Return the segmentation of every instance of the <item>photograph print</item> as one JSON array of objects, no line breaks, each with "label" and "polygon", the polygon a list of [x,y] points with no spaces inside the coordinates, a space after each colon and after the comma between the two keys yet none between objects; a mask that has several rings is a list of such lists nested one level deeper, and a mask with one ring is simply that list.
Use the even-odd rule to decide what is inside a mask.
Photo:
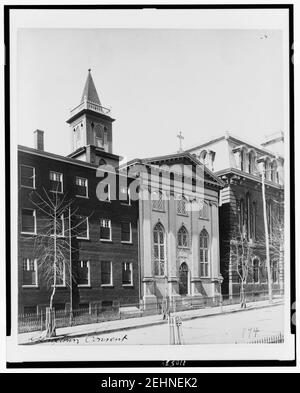
[{"label": "photograph print", "polygon": [[[145,19],[135,9],[130,16],[126,10],[84,10],[81,19],[75,10],[31,10],[12,10],[11,57],[10,109],[11,123],[11,260],[12,326],[17,348],[61,353],[70,348],[83,352],[88,345],[97,360],[102,360],[105,349],[114,348],[124,355],[130,346],[140,359],[155,345],[163,351],[180,348],[183,359],[204,357],[217,360],[225,356],[246,359],[293,360],[294,337],[291,333],[291,287],[290,178],[290,145],[293,141],[290,114],[290,70],[289,9],[238,10],[253,16],[254,23],[241,22],[230,10],[149,10]],[[64,27],[66,13],[74,23]],[[204,348],[200,355],[196,348]]]}]

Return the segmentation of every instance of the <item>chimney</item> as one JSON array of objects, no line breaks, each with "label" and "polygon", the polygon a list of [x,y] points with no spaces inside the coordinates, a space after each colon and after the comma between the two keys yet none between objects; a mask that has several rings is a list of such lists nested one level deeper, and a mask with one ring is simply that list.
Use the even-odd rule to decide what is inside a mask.
[{"label": "chimney", "polygon": [[34,131],[35,149],[43,151],[44,149],[44,131],[38,129]]}]

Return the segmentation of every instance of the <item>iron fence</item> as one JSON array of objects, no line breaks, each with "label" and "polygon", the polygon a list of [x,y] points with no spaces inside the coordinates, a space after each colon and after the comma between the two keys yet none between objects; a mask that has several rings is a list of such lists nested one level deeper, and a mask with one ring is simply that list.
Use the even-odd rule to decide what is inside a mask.
[{"label": "iron fence", "polygon": [[275,344],[284,343],[284,335],[281,333],[277,334],[279,335],[275,335],[266,337],[258,338],[253,340],[245,341],[235,342],[235,344]]},{"label": "iron fence", "polygon": [[[100,304],[92,304],[86,307],[82,307],[72,310],[55,310],[55,322],[56,328],[97,323],[116,320],[149,316],[182,311],[216,307],[239,304],[240,302],[240,294],[234,294],[230,296],[219,295],[212,297],[198,296],[200,297],[187,296],[176,299],[160,299],[155,303],[146,305],[142,302],[130,302],[131,299],[126,299],[130,303],[126,304],[114,301],[112,307],[104,307]],[[39,314],[19,314],[18,319],[18,331],[21,333],[36,331],[42,331],[46,329],[46,314],[45,310],[40,310]],[[268,299],[268,291],[249,291],[245,293],[246,303],[251,303]],[[280,298],[280,291],[273,290],[273,294],[274,298]]]}]

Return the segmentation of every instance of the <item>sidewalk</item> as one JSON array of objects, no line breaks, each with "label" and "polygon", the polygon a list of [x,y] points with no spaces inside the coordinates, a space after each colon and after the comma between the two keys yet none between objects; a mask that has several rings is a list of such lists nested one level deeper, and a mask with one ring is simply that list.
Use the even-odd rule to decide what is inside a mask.
[{"label": "sidewalk", "polygon": [[[49,342],[61,339],[67,337],[76,337],[90,335],[106,334],[119,331],[144,327],[168,323],[162,319],[162,314],[150,316],[110,321],[100,323],[72,326],[70,327],[58,328],[56,332],[57,336],[50,339],[44,339],[43,336],[44,332],[37,331],[33,332],[18,334],[18,344],[35,344],[41,342]],[[183,320],[189,320],[199,318],[214,316],[222,314],[228,314],[238,312],[245,312],[254,309],[276,306],[284,303],[282,299],[274,299],[272,304],[267,301],[260,301],[247,304],[247,309],[241,309],[239,304],[214,307],[176,312],[176,315],[180,316]]]}]

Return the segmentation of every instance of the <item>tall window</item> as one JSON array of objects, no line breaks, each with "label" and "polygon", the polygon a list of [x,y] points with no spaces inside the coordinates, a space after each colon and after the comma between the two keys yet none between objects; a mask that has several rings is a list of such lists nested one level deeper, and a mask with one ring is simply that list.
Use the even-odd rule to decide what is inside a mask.
[{"label": "tall window", "polygon": [[253,151],[250,151],[250,152],[248,156],[248,171],[249,173],[253,173],[255,170],[255,155]]},{"label": "tall window", "polygon": [[90,284],[90,262],[88,261],[78,261],[78,273],[77,282],[78,286],[89,286]]},{"label": "tall window", "polygon": [[278,283],[279,279],[279,274],[278,263],[277,261],[273,261],[272,266],[272,279],[273,283]]},{"label": "tall window", "polygon": [[36,214],[35,210],[31,209],[22,209],[22,214],[21,229],[22,233],[36,234]]},{"label": "tall window", "polygon": [[209,206],[206,201],[202,200],[200,200],[199,203],[199,218],[204,219],[208,219],[209,217]]},{"label": "tall window", "polygon": [[267,281],[267,270],[266,261],[261,261],[259,265],[259,282],[262,283],[266,283]]},{"label": "tall window", "polygon": [[24,258],[23,261],[23,286],[37,286],[37,261],[36,259],[32,259]]},{"label": "tall window", "polygon": [[50,191],[62,193],[63,191],[63,175],[60,173],[52,171],[51,170],[49,175],[50,181]]},{"label": "tall window", "polygon": [[80,177],[76,177],[76,196],[84,197],[88,197],[88,180],[85,178]]},{"label": "tall window", "polygon": [[165,211],[165,207],[164,203],[163,194],[161,191],[154,191],[152,194],[152,208],[155,210],[161,211]]},{"label": "tall window", "polygon": [[239,214],[240,224],[240,229],[243,239],[245,235],[245,203],[243,199],[241,199],[240,202],[240,210]]},{"label": "tall window", "polygon": [[59,287],[64,287],[65,285],[65,263],[63,260],[59,260],[56,265],[56,286]]},{"label": "tall window", "polygon": [[165,269],[166,255],[165,257],[166,249],[165,251],[166,246],[165,233],[164,229],[161,223],[158,223],[154,228],[153,234],[154,248],[154,267],[155,275],[159,276],[163,276],[165,273]]},{"label": "tall window", "polygon": [[250,222],[250,196],[248,192],[246,195],[245,216],[245,234],[248,241],[251,235]]},{"label": "tall window", "polygon": [[121,224],[121,242],[126,243],[130,243],[132,242],[132,238],[131,223],[127,221],[122,221]]},{"label": "tall window", "polygon": [[119,199],[123,205],[124,204],[130,205],[130,189],[126,187],[128,186],[122,186],[124,187],[120,187]]},{"label": "tall window", "polygon": [[266,158],[265,163],[265,179],[270,180],[271,180],[271,167],[270,158]]},{"label": "tall window", "polygon": [[241,171],[244,171],[245,169],[245,154],[243,148],[240,152],[240,167]]},{"label": "tall window", "polygon": [[77,238],[82,239],[89,239],[89,222],[88,217],[80,216],[79,218],[79,222],[76,227],[77,237]]},{"label": "tall window", "polygon": [[122,285],[125,286],[129,286],[133,285],[133,272],[132,263],[127,262],[123,262],[122,265]]},{"label": "tall window", "polygon": [[251,232],[251,239],[255,240],[256,238],[256,202],[253,202],[252,205],[250,214],[251,216],[250,226]]},{"label": "tall window", "polygon": [[113,281],[112,276],[112,262],[110,261],[101,261],[101,285],[104,286],[108,286],[112,285]]},{"label": "tall window", "polygon": [[208,277],[209,275],[209,237],[208,232],[204,229],[203,229],[200,234],[200,273],[201,277]]},{"label": "tall window", "polygon": [[[64,237],[65,231],[64,215],[62,214],[59,216],[58,216],[55,222],[56,226],[55,231],[56,229],[56,235],[62,237]],[[54,223],[52,223],[51,230],[51,235],[54,235]]]},{"label": "tall window", "polygon": [[267,218],[268,227],[269,235],[273,234],[272,233],[273,225],[273,209],[272,202],[273,201],[269,200],[266,202]]},{"label": "tall window", "polygon": [[255,258],[252,263],[253,263],[253,282],[255,283],[259,283],[260,279],[259,274],[259,269],[260,271],[259,266],[260,268],[259,260],[256,258]]},{"label": "tall window", "polygon": [[99,124],[98,123],[95,127],[95,145],[98,147],[103,147],[104,143],[103,130],[101,125]]},{"label": "tall window", "polygon": [[271,170],[271,181],[276,182],[277,182],[277,165],[276,161],[273,161],[271,165],[270,172]]},{"label": "tall window", "polygon": [[100,222],[100,240],[106,241],[110,241],[111,239],[111,220],[109,219],[101,219]]},{"label": "tall window", "polygon": [[187,216],[188,214],[188,203],[185,197],[180,195],[177,201],[177,212],[178,214]]},{"label": "tall window", "polygon": [[183,226],[179,229],[178,234],[178,240],[177,238],[178,247],[186,248],[190,246],[189,245],[188,232],[184,226]]},{"label": "tall window", "polygon": [[80,126],[82,125],[78,125],[73,129],[74,135],[74,146],[75,150],[81,147],[82,145],[82,135]]},{"label": "tall window", "polygon": [[28,166],[24,165],[21,165],[20,169],[21,173],[21,186],[24,187],[31,188],[35,188],[35,168],[33,167]]}]

